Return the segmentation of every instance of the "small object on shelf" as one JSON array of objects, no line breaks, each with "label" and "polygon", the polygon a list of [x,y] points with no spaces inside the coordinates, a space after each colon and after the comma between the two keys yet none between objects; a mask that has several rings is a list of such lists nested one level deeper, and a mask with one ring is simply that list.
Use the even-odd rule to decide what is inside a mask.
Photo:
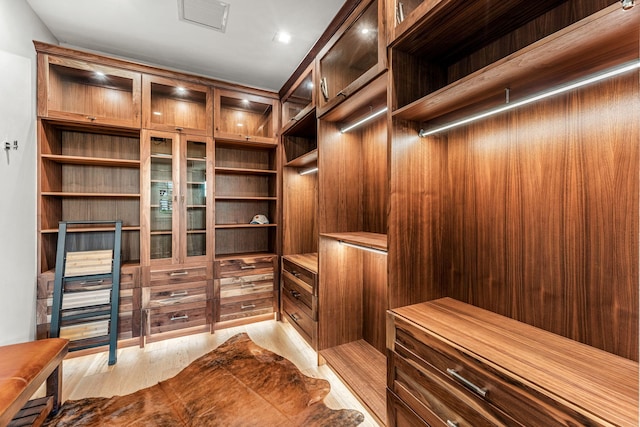
[{"label": "small object on shelf", "polygon": [[261,214],[258,214],[254,216],[251,221],[250,224],[269,224],[269,220],[268,219],[265,215]]}]

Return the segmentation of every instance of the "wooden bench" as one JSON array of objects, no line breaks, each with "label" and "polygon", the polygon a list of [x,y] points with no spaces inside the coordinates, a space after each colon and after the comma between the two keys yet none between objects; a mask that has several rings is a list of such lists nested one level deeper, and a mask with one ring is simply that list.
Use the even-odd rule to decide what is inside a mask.
[{"label": "wooden bench", "polygon": [[[62,362],[68,351],[68,340],[57,338],[48,339],[4,346],[0,346],[0,427],[9,426],[42,425],[49,414],[57,412],[61,404]],[[29,400],[45,381],[46,381],[46,396],[38,399]]]}]

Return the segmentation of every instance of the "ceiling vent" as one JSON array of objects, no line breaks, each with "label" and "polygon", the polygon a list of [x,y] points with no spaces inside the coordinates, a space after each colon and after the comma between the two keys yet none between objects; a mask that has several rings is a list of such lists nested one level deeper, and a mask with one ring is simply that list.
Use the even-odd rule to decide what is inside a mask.
[{"label": "ceiling vent", "polygon": [[225,32],[226,28],[229,9],[230,4],[215,0],[178,0],[179,15],[181,20],[191,23],[204,26],[221,32]]}]

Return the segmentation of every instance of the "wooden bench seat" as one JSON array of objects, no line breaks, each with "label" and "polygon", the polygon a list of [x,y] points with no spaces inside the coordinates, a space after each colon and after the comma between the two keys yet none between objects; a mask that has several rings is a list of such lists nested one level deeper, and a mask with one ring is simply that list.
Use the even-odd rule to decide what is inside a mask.
[{"label": "wooden bench seat", "polygon": [[[62,370],[61,363],[68,351],[68,340],[55,338],[9,345],[0,347],[0,426],[13,425],[41,425],[50,412],[57,412],[61,402]],[[46,397],[30,402],[28,401],[46,380]]]}]

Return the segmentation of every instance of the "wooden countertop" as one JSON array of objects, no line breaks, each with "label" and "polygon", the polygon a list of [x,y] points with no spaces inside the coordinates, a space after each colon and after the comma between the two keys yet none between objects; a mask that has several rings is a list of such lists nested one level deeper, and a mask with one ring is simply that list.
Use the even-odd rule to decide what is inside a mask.
[{"label": "wooden countertop", "polygon": [[505,371],[530,387],[553,398],[580,413],[587,413],[592,418],[606,420],[616,425],[638,426],[638,384],[639,374],[638,363],[494,313],[448,298],[437,300],[394,309],[389,311],[403,319],[459,348],[499,370]]}]

